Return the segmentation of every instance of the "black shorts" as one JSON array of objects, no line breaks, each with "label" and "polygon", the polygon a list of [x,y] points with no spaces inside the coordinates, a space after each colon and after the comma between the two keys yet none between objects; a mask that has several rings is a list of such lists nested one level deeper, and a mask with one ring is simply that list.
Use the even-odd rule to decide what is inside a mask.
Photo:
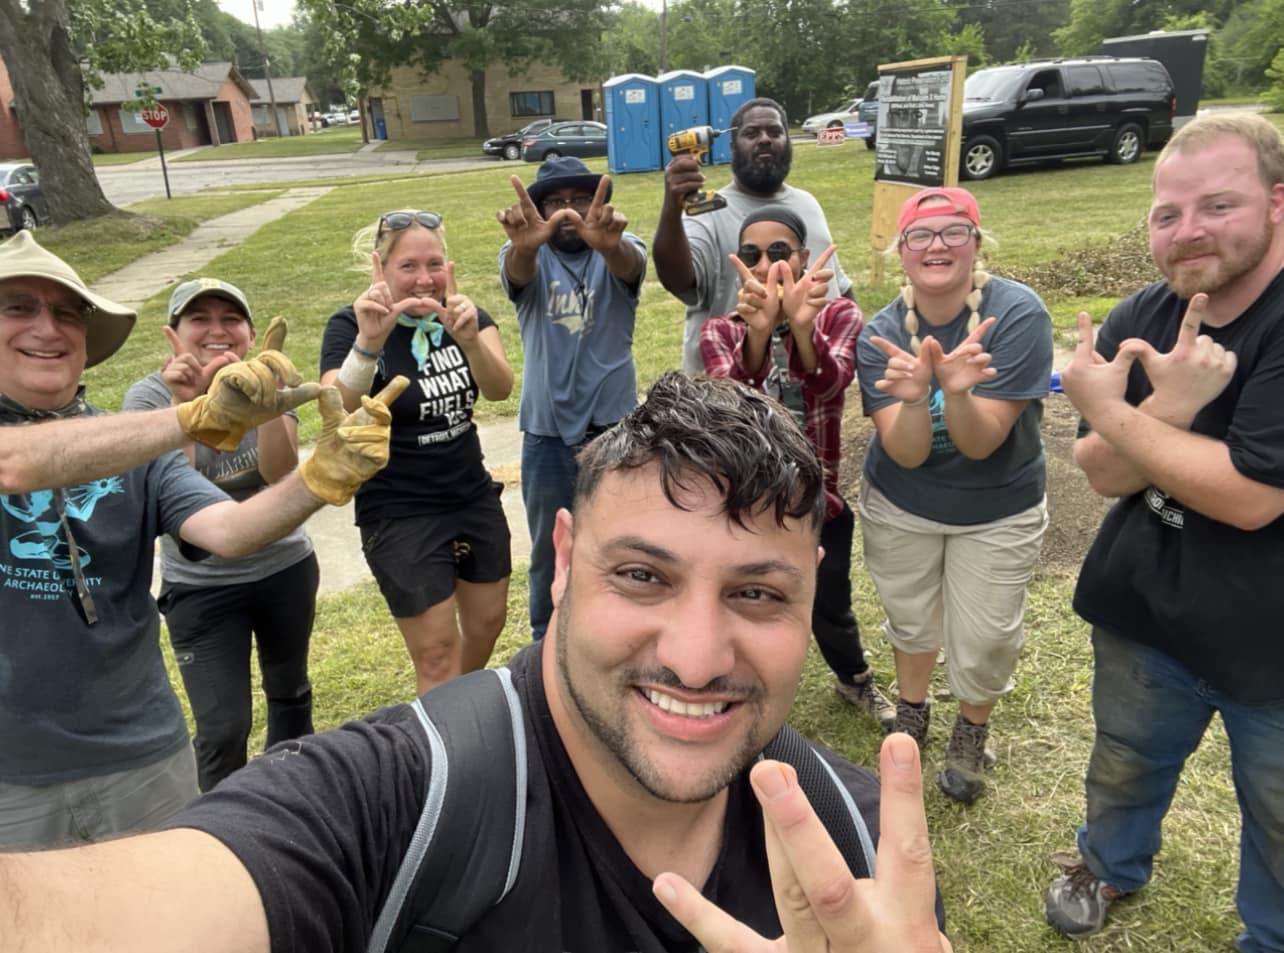
[{"label": "black shorts", "polygon": [[444,514],[396,517],[360,528],[364,556],[394,617],[413,617],[452,596],[457,580],[473,583],[495,583],[511,575],[510,532],[500,500],[503,484],[493,483],[493,491],[457,511]]}]

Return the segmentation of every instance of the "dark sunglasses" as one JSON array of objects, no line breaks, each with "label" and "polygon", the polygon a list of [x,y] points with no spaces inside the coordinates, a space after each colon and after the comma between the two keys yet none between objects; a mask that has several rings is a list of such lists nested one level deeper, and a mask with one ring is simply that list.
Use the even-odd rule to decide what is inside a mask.
[{"label": "dark sunglasses", "polygon": [[377,245],[386,232],[405,230],[413,223],[417,223],[429,230],[436,230],[442,224],[442,216],[436,212],[415,210],[413,211],[396,211],[385,213],[380,217],[376,237]]},{"label": "dark sunglasses", "polygon": [[[801,249],[782,241],[771,242],[765,250],[768,260],[773,263],[787,260]],[[743,244],[738,249],[737,256],[745,265],[751,268],[757,264],[765,251],[755,244]]]}]

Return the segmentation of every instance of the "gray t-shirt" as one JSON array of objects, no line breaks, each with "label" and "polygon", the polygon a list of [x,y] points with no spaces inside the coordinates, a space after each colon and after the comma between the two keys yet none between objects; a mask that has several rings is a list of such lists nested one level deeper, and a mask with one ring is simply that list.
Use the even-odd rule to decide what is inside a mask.
[{"label": "gray t-shirt", "polygon": [[[810,261],[815,261],[833,241],[822,207],[810,193],[784,184],[775,195],[766,198],[746,192],[734,181],[717,191],[728,203],[724,209],[695,216],[683,215],[682,219],[695,274],[695,285],[678,296],[687,306],[684,330],[682,370],[693,375],[704,371],[699,351],[700,331],[709,317],[734,312],[741,283],[739,275],[728,257],[738,249],[741,224],[749,213],[764,205],[781,204],[800,216],[807,230],[806,246],[810,251]],[[843,271],[835,254],[828,263],[835,274],[828,287],[828,297],[838,297],[849,291],[852,284]]]},{"label": "gray t-shirt", "polygon": [[[536,273],[530,284],[514,289],[503,267],[512,242],[506,242],[499,252],[499,269],[503,288],[516,307],[524,351],[518,426],[523,432],[562,439],[569,447],[580,444],[589,426],[613,425],[636,406],[636,377],[632,344],[641,278],[629,285],[610,272],[602,255],[590,249],[574,254],[557,251],[545,243],[536,253]],[[637,236],[626,232],[622,238],[641,253],[645,275],[646,246]]]},{"label": "gray t-shirt", "polygon": [[[162,577],[166,583],[193,586],[227,586],[255,581],[283,570],[308,557],[313,552],[313,544],[301,526],[258,552],[234,559],[226,559],[212,554],[199,561],[192,561],[182,555],[179,544],[168,536],[161,537]],[[257,429],[249,431],[236,451],[222,452],[197,444],[195,448],[195,469],[234,499],[240,501],[252,496],[267,485],[258,468]],[[125,411],[147,410],[171,406],[171,395],[157,371],[134,383],[127,391],[121,408]]]},{"label": "gray t-shirt", "polygon": [[[184,719],[163,664],[159,643],[159,613],[150,592],[155,539],[160,533],[175,534],[192,514],[228,497],[192,469],[177,450],[126,473],[64,489],[62,506],[99,619],[87,625],[76,594],[66,531],[59,516],[59,493],[50,489],[0,496],[0,613],[6,621],[0,629],[0,781],[24,785],[52,784],[144,766],[170,755],[188,742]],[[15,415],[0,413],[0,425],[19,425]]]},{"label": "gray t-shirt", "polygon": [[[977,525],[1013,515],[1038,504],[1045,497],[1046,467],[1040,428],[1044,398],[1048,392],[1053,356],[1051,318],[1035,292],[1020,283],[996,277],[985,287],[979,312],[982,318],[995,317],[997,322],[982,336],[982,347],[991,354],[996,377],[973,388],[973,394],[992,399],[1029,401],[1004,442],[985,460],[971,460],[960,453],[951,441],[945,424],[943,395],[934,376],[930,400],[933,434],[932,448],[926,461],[916,468],[902,468],[886,452],[875,434],[865,455],[864,476],[897,506],[924,518],[952,525]],[[867,416],[896,400],[873,387],[884,375],[888,358],[870,339],[877,335],[908,351],[910,335],[904,327],[905,307],[899,296],[867,323],[858,341],[857,364],[864,412]],[[948,354],[966,337],[970,313],[966,308],[944,326],[930,326],[920,320],[919,338],[932,335]]]}]

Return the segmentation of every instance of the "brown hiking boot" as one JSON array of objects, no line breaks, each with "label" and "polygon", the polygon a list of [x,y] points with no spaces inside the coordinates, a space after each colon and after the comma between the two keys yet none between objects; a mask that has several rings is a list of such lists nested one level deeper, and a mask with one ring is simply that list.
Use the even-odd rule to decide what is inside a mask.
[{"label": "brown hiking boot", "polygon": [[986,750],[988,735],[988,724],[975,725],[958,715],[954,724],[946,753],[946,766],[937,779],[939,787],[947,796],[966,804],[972,804],[984,789],[983,769],[994,763],[994,755]]},{"label": "brown hiking boot", "polygon": [[847,702],[877,720],[885,732],[891,731],[896,715],[896,708],[881,691],[874,680],[872,670],[867,669],[863,674],[854,677],[851,684],[836,679],[835,688],[840,697]]},{"label": "brown hiking boot", "polygon": [[921,750],[925,745],[930,717],[930,703],[926,703],[921,707],[916,707],[906,702],[902,699],[897,699],[893,731],[906,733],[913,738]]},{"label": "brown hiking boot", "polygon": [[1053,856],[1053,862],[1063,870],[1063,875],[1055,879],[1050,886],[1045,899],[1045,917],[1048,923],[1067,938],[1076,939],[1098,933],[1103,927],[1110,907],[1115,900],[1125,895],[1119,888],[1110,885],[1096,876],[1080,858],[1060,853]]}]

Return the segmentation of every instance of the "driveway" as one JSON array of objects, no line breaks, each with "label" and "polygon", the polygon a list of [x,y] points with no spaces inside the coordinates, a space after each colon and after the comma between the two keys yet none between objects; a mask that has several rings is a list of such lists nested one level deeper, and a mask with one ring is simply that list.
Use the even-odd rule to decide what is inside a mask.
[{"label": "driveway", "polygon": [[[172,195],[178,195],[236,185],[266,184],[377,175],[399,172],[451,171],[495,167],[499,160],[493,157],[415,161],[415,153],[407,151],[373,151],[367,147],[355,153],[290,158],[250,159],[219,161],[171,161],[172,156],[185,153],[166,154],[166,162]],[[159,157],[154,158],[123,166],[105,166],[95,170],[108,201],[122,207],[141,200],[166,195]]]}]

